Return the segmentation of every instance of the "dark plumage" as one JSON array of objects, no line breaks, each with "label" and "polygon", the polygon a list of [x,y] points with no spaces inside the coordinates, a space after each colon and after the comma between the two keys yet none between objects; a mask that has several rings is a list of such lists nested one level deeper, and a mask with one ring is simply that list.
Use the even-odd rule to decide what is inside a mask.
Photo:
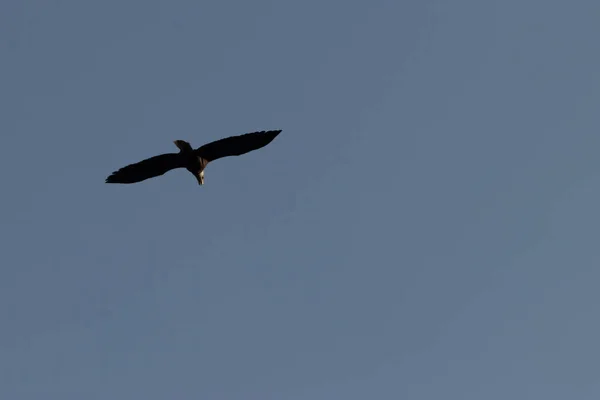
[{"label": "dark plumage", "polygon": [[195,176],[201,186],[204,182],[204,170],[208,163],[224,157],[242,155],[261,148],[270,143],[282,130],[253,132],[221,139],[204,145],[194,150],[188,142],[181,140],[174,140],[175,145],[179,148],[179,152],[158,155],[124,167],[114,172],[106,179],[106,183],[131,184],[162,175],[173,169],[180,168],[185,168]]}]

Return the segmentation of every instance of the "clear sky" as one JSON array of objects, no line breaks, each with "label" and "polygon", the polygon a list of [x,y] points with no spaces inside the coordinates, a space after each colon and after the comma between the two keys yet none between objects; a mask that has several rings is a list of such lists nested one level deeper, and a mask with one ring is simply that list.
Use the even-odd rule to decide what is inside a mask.
[{"label": "clear sky", "polygon": [[[0,10],[0,398],[9,400],[51,399],[290,399],[448,399],[600,399],[600,289],[600,51],[600,2],[544,0],[195,1],[117,0],[90,1],[2,0]],[[103,180],[115,169],[153,155],[177,150],[171,141],[184,138],[196,147],[214,139],[264,129],[284,129],[268,147],[242,157],[218,161],[208,167],[203,188],[183,169],[134,186],[106,185]]]}]

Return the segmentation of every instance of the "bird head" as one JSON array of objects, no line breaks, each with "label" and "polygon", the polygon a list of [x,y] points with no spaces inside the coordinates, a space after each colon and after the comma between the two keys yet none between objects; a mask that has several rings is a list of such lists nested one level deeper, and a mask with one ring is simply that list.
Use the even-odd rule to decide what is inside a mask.
[{"label": "bird head", "polygon": [[199,185],[203,185],[204,183],[204,173],[203,169],[200,173],[196,174],[196,177]]}]

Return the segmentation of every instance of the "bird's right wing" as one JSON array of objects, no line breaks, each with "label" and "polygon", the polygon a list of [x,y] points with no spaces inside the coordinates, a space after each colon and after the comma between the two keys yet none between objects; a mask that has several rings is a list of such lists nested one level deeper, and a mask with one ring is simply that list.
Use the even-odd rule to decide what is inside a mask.
[{"label": "bird's right wing", "polygon": [[168,153],[149,158],[133,164],[128,165],[114,172],[106,179],[106,183],[114,183],[129,184],[138,182],[164,174],[170,170],[183,167],[181,154],[177,153]]},{"label": "bird's right wing", "polygon": [[234,156],[238,156],[262,148],[274,140],[281,130],[272,130],[270,131],[265,131],[253,132],[221,139],[204,145],[195,150],[195,153],[204,159],[209,162],[223,157]]}]

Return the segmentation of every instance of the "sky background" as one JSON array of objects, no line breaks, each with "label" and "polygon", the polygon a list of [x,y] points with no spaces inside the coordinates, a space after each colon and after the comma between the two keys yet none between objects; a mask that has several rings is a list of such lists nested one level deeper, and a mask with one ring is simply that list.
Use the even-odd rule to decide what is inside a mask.
[{"label": "sky background", "polygon": [[[0,399],[287,399],[474,399],[600,399],[600,290],[600,111],[599,1],[517,0],[300,1],[136,0],[73,1],[3,0],[0,6]],[[134,186],[106,185],[104,180],[114,169],[156,154],[177,151],[172,140],[187,139],[195,147],[222,137],[267,129],[284,129],[277,139],[260,151],[209,165],[203,188],[183,169]]]}]

